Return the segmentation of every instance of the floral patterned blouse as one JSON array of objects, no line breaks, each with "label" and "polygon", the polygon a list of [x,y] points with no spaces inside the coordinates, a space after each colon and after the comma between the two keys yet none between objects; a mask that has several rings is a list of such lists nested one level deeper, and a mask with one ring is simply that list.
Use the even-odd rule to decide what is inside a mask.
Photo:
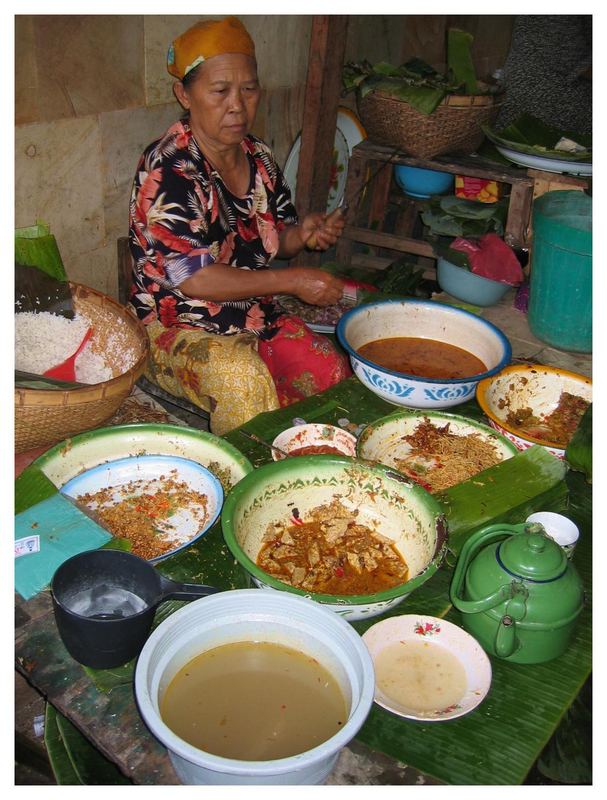
[{"label": "floral patterned blouse", "polygon": [[135,265],[130,301],[140,319],[147,324],[157,319],[166,327],[201,328],[210,333],[232,335],[247,329],[264,339],[271,338],[275,331],[271,326],[285,312],[270,296],[218,303],[190,298],[176,287],[203,267],[216,262],[228,264],[238,269],[267,269],[278,250],[280,233],[286,225],[296,223],[297,217],[288,186],[268,146],[254,136],[248,135],[241,144],[249,162],[251,178],[248,191],[244,199],[233,195],[200,150],[187,122],[184,118],[175,124],[159,139],[146,148],[140,160],[134,182],[130,205],[130,246]]}]

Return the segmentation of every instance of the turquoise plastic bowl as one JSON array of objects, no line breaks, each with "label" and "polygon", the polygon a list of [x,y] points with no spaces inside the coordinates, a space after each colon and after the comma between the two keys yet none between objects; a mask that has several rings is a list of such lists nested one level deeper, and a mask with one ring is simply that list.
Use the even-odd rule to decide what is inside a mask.
[{"label": "turquoise plastic bowl", "polygon": [[443,258],[437,258],[437,280],[441,289],[457,299],[476,305],[484,307],[493,305],[499,301],[506,293],[512,287],[508,284],[486,278],[475,274],[453,264]]},{"label": "turquoise plastic bowl", "polygon": [[453,188],[454,182],[454,175],[450,173],[402,165],[398,165],[393,168],[396,182],[406,195],[420,199],[427,199],[433,195],[445,194]]}]

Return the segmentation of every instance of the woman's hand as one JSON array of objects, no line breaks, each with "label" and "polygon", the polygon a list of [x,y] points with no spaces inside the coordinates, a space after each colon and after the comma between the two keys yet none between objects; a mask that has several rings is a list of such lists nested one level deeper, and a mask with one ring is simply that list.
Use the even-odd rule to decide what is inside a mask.
[{"label": "woman's hand", "polygon": [[304,218],[300,225],[302,240],[305,246],[310,249],[319,250],[326,250],[335,244],[343,232],[345,224],[345,217],[339,207],[328,215],[317,212],[311,213]]},{"label": "woman's hand", "polygon": [[345,284],[343,280],[327,272],[314,268],[306,268],[294,267],[284,271],[291,272],[294,278],[294,284],[290,292],[304,302],[320,306],[332,305],[338,302],[342,298]]}]

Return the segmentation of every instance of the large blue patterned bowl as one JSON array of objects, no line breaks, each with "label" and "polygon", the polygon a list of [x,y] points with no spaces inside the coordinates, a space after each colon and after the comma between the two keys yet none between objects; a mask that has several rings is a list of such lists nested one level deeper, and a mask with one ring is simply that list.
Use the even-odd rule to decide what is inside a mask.
[{"label": "large blue patterned bowl", "polygon": [[[479,381],[498,372],[510,363],[512,350],[508,339],[497,327],[478,316],[462,309],[432,301],[404,300],[385,300],[359,306],[348,311],[340,319],[336,331],[340,343],[348,353],[355,375],[368,389],[386,401],[403,407],[440,409],[455,406],[474,398],[476,387]],[[462,348],[480,359],[486,366],[486,371],[468,378],[447,380],[428,378],[393,371],[380,366],[360,356],[357,350],[368,342],[394,337],[412,337],[436,340]]]}]

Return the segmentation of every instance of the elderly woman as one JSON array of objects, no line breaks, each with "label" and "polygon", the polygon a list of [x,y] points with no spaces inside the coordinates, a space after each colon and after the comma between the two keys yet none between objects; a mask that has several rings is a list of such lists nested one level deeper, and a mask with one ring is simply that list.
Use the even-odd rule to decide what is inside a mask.
[{"label": "elderly woman", "polygon": [[144,151],[138,166],[130,206],[130,246],[134,261],[134,281],[130,301],[140,319],[147,325],[152,351],[147,376],[173,394],[185,397],[210,412],[211,430],[220,435],[262,411],[283,406],[327,388],[351,374],[345,356],[336,351],[330,340],[309,330],[300,319],[287,314],[273,296],[290,294],[305,302],[321,306],[341,300],[344,281],[317,268],[293,267],[270,269],[272,258],[290,259],[307,247],[325,250],[334,244],[343,229],[343,220],[329,221],[323,213],[311,213],[299,222],[286,182],[268,146],[250,134],[260,99],[254,43],[238,18],[201,22],[176,39],[169,50],[168,69],[177,79],[173,91],[187,115]]}]

